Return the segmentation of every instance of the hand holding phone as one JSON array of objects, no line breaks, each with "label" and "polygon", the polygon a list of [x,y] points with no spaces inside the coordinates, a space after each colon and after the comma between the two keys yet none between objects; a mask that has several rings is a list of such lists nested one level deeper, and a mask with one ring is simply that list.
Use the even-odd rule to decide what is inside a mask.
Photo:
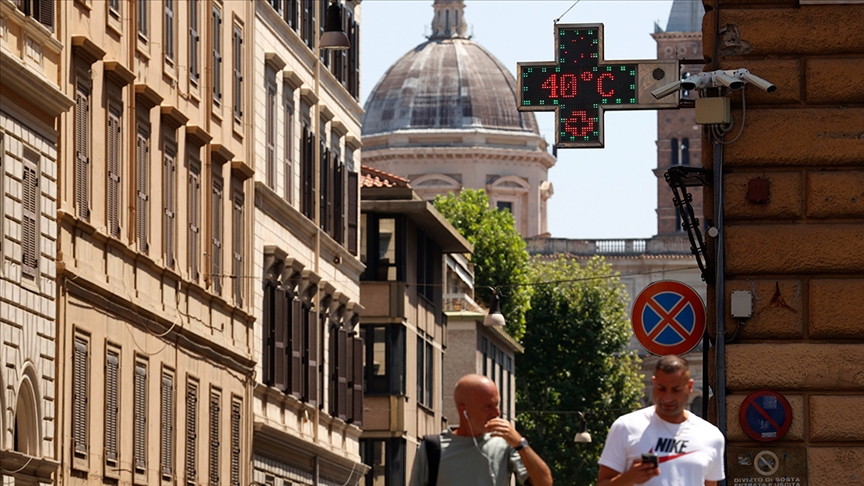
[{"label": "hand holding phone", "polygon": [[641,461],[643,464],[648,463],[653,464],[653,467],[658,467],[659,463],[658,456],[654,454],[651,454],[643,453],[641,457]]}]

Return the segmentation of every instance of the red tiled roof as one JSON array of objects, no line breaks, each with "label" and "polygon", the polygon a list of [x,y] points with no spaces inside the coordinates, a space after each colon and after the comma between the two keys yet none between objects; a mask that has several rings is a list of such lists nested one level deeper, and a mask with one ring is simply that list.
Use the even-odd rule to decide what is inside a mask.
[{"label": "red tiled roof", "polygon": [[409,180],[365,165],[361,165],[361,187],[402,187],[411,188]]}]

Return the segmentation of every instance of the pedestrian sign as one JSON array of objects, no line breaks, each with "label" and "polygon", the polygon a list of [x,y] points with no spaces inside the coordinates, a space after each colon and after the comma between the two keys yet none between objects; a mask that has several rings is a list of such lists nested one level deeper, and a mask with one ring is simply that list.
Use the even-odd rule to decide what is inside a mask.
[{"label": "pedestrian sign", "polygon": [[690,287],[677,281],[658,281],[649,285],[639,293],[634,303],[631,317],[634,333],[638,341],[648,352],[660,356],[671,354],[682,355],[688,353],[698,345],[702,338],[705,330],[705,308],[700,296]]},{"label": "pedestrian sign", "polygon": [[740,409],[739,420],[742,427],[746,434],[755,440],[765,442],[777,440],[786,434],[791,424],[792,418],[791,407],[785,397],[778,393],[768,390],[760,390],[749,395],[743,402]]}]

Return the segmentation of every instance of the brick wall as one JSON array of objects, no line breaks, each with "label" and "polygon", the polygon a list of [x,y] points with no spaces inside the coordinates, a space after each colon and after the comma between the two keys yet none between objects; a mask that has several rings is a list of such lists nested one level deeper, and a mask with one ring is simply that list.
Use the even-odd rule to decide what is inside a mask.
[{"label": "brick wall", "polygon": [[[745,289],[754,295],[753,314],[737,341],[726,346],[727,430],[729,446],[758,446],[741,429],[737,416],[744,397],[763,387],[782,393],[790,401],[794,418],[789,432],[773,446],[806,447],[808,486],[837,486],[859,484],[864,476],[864,306],[864,34],[864,5],[798,5],[798,1],[720,1],[719,12],[720,37],[715,36],[715,2],[705,2],[707,12],[703,21],[704,50],[711,69],[745,68],[777,85],[777,92],[768,94],[752,86],[746,87],[746,124],[741,137],[724,151],[725,234],[726,328],[732,330],[738,324],[728,316],[729,293]],[[760,205],[747,199],[748,181],[757,178],[768,179],[770,200]],[[734,136],[742,118],[741,93],[732,93]],[[713,167],[710,138],[703,138],[706,166]],[[711,66],[715,38],[721,43],[717,67]],[[705,190],[705,207],[713,207],[713,190]],[[737,48],[729,33],[737,28],[741,41]],[[715,312],[709,308],[709,320],[713,329]]]}]

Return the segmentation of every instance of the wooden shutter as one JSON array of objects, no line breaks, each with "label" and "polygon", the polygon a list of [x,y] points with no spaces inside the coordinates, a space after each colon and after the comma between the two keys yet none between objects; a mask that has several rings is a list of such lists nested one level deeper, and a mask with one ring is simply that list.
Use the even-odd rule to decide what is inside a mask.
[{"label": "wooden shutter", "polygon": [[241,120],[243,115],[242,94],[243,96],[242,83],[243,79],[242,74],[242,32],[236,25],[233,31],[233,42],[234,70],[233,74],[234,82],[234,115],[237,120]]},{"label": "wooden shutter", "polygon": [[[285,199],[289,204],[293,204],[293,174],[293,126],[294,122],[293,109],[293,105],[285,102],[285,118],[284,123],[285,133],[284,178],[285,176],[284,189]],[[287,91],[287,84],[285,88]]]},{"label": "wooden shutter", "polygon": [[136,473],[142,474],[146,473],[147,465],[146,416],[147,404],[146,388],[147,370],[145,363],[136,363],[134,382],[134,427],[133,431],[134,435],[133,444],[134,466]]},{"label": "wooden shutter", "polygon": [[167,149],[164,156],[163,179],[163,250],[166,267],[173,268],[175,263],[175,192],[176,178],[175,174],[176,170],[175,153]]},{"label": "wooden shutter", "polygon": [[364,353],[363,340],[355,336],[352,340],[353,349],[351,373],[351,385],[353,389],[353,393],[350,416],[348,421],[359,427],[362,427],[363,409],[363,378],[364,374],[363,367],[363,351]]},{"label": "wooden shutter", "polygon": [[106,465],[112,468],[116,468],[119,464],[118,447],[119,391],[118,384],[119,372],[119,355],[109,350],[106,357],[105,390],[106,388],[105,407],[106,412],[105,423],[105,459]]},{"label": "wooden shutter", "polygon": [[197,479],[197,412],[198,390],[198,384],[191,381],[187,385],[186,403],[185,460],[186,483],[190,484],[195,484]]},{"label": "wooden shutter", "polygon": [[306,342],[305,351],[306,355],[305,370],[305,387],[306,387],[304,399],[312,406],[318,406],[319,384],[318,375],[319,334],[318,320],[318,313],[316,309],[307,306],[305,323]]},{"label": "wooden shutter", "polygon": [[353,256],[358,256],[358,221],[359,217],[358,212],[359,200],[358,196],[359,188],[359,178],[357,172],[349,171],[347,174],[347,198],[346,205],[347,233],[346,237],[348,250]]},{"label": "wooden shutter", "polygon": [[199,62],[199,47],[200,43],[199,24],[199,0],[187,0],[189,7],[189,26],[190,30],[189,47],[189,62],[190,80],[197,85],[199,81],[199,75],[200,71]]},{"label": "wooden shutter", "polygon": [[232,401],[231,420],[231,455],[230,470],[231,486],[240,486],[240,481],[241,441],[241,403],[236,400]]},{"label": "wooden shutter", "polygon": [[37,21],[43,25],[52,32],[54,31],[54,0],[32,0],[38,4]]},{"label": "wooden shutter", "polygon": [[213,290],[216,295],[221,295],[222,291],[222,248],[223,226],[223,182],[220,177],[214,176],[212,183],[212,234],[211,251]]},{"label": "wooden shutter", "polygon": [[238,307],[243,307],[243,295],[242,291],[243,285],[243,276],[242,257],[244,241],[243,236],[245,230],[244,225],[243,211],[244,199],[243,194],[239,192],[235,192],[233,203],[233,225],[232,229],[233,235],[233,271],[234,293],[235,305]]},{"label": "wooden shutter", "polygon": [[136,161],[137,215],[136,218],[136,225],[139,251],[144,254],[149,252],[148,228],[149,184],[148,180],[149,168],[149,134],[140,129],[137,136]]},{"label": "wooden shutter", "polygon": [[160,442],[161,462],[160,466],[162,478],[168,480],[173,477],[173,458],[174,454],[173,447],[174,414],[173,391],[173,376],[167,374],[162,376],[161,391],[161,427]]},{"label": "wooden shutter", "polygon": [[288,376],[289,366],[287,350],[289,326],[291,325],[290,314],[291,296],[285,291],[277,289],[274,293],[274,308],[272,325],[273,337],[272,362],[273,374],[273,386],[280,390],[286,390],[288,383]]},{"label": "wooden shutter", "polygon": [[271,189],[276,190],[276,167],[275,163],[276,151],[276,98],[276,89],[274,85],[268,83],[267,88],[266,121],[266,170],[267,184]]},{"label": "wooden shutter", "polygon": [[219,472],[220,430],[220,395],[215,392],[211,392],[210,401],[209,432],[210,445],[209,450],[209,486],[218,486],[220,481]]},{"label": "wooden shutter", "polygon": [[336,157],[335,164],[335,169],[333,196],[333,211],[334,225],[333,238],[338,243],[344,245],[345,227],[345,218],[346,208],[345,204],[346,176],[346,169],[344,164]]},{"label": "wooden shutter", "polygon": [[39,175],[37,166],[29,161],[25,161],[22,178],[22,233],[21,237],[22,245],[22,273],[34,279],[38,273],[39,263],[38,234],[39,195]]},{"label": "wooden shutter", "polygon": [[197,282],[199,278],[200,237],[200,173],[201,169],[200,164],[197,159],[193,159],[190,163],[188,195],[189,201],[189,261],[190,279]]},{"label": "wooden shutter", "polygon": [[175,58],[174,43],[174,0],[164,0],[165,11],[164,26],[164,42],[163,51],[166,59],[173,62]]},{"label": "wooden shutter", "polygon": [[107,204],[109,231],[112,237],[119,238],[120,234],[120,192],[121,188],[120,165],[120,154],[121,128],[120,115],[116,110],[110,109],[108,115],[108,148],[108,199]]},{"label": "wooden shutter", "polygon": [[330,166],[330,151],[324,147],[323,138],[319,144],[319,154],[320,158],[319,163],[319,205],[319,226],[324,232],[329,234],[331,229],[328,224],[331,204],[330,197],[331,193],[330,186],[332,183],[332,176],[329,170]]},{"label": "wooden shutter", "polygon": [[337,403],[337,414],[340,419],[347,420],[348,408],[347,400],[348,396],[347,390],[348,386],[348,347],[349,339],[347,330],[342,329],[338,329],[337,348],[338,370],[337,382],[338,390],[337,394],[338,398]]},{"label": "wooden shutter", "polygon": [[90,184],[89,177],[89,144],[90,138],[89,125],[90,89],[79,81],[76,92],[75,125],[75,199],[78,217],[84,220],[89,220],[89,189]]},{"label": "wooden shutter", "polygon": [[212,75],[213,95],[214,99],[217,103],[221,102],[222,96],[221,67],[222,62],[221,43],[221,26],[222,22],[221,15],[221,11],[215,6],[213,6],[212,15],[212,22],[213,60]]},{"label": "wooden shutter", "polygon": [[88,406],[88,341],[76,337],[74,341],[73,364],[72,430],[73,453],[76,458],[86,458],[88,450],[87,443],[88,422],[87,418]]},{"label": "wooden shutter", "polygon": [[303,336],[304,310],[302,302],[295,295],[291,302],[291,333],[290,337],[291,345],[291,353],[290,370],[291,376],[290,393],[296,397],[301,398],[303,394],[303,353],[304,349]]},{"label": "wooden shutter", "polygon": [[314,139],[314,135],[310,133],[309,127],[305,123],[303,127],[300,168],[301,174],[301,196],[300,201],[301,207],[301,211],[308,219],[314,219],[314,210],[312,205],[314,190],[314,175],[310,166],[310,162],[313,155],[310,146],[310,140]]}]

